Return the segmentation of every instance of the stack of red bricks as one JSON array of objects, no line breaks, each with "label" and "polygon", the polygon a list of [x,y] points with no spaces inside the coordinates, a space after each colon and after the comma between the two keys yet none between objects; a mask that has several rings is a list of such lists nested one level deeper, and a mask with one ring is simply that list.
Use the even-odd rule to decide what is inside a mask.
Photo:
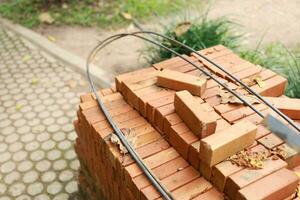
[{"label": "stack of red bricks", "polygon": [[[266,128],[262,123],[262,119],[248,107],[238,103],[224,102],[224,96],[220,95],[223,90],[216,82],[203,75],[200,70],[182,59],[176,57],[146,68],[118,76],[114,87],[101,90],[98,92],[113,118],[129,139],[135,138],[133,145],[139,155],[166,189],[171,193],[174,199],[267,199],[295,199],[298,180],[295,172],[300,171],[300,158],[299,154]],[[131,157],[116,143],[111,139],[114,132],[96,102],[93,94],[89,93],[81,96],[81,102],[78,112],[78,119],[74,123],[78,136],[75,147],[81,166],[79,177],[79,187],[88,199],[118,199],[133,200],[160,199],[161,195],[155,189]],[[252,64],[240,58],[231,51],[223,46],[217,46],[200,51],[215,62],[226,68],[230,73],[243,80],[258,76],[263,83],[253,82],[250,87],[265,97],[284,113],[296,121],[300,119],[300,100],[287,98],[283,95],[286,84],[286,79],[269,70]],[[252,152],[264,152],[267,157],[264,161],[261,169],[250,169],[244,166],[238,166],[227,158],[245,149]],[[249,98],[249,94],[221,71],[195,55],[185,57],[200,67],[217,76],[219,80],[240,94]],[[254,102],[253,106],[265,114],[272,113],[269,108],[262,103]],[[277,160],[270,153],[279,148],[284,152]]]}]

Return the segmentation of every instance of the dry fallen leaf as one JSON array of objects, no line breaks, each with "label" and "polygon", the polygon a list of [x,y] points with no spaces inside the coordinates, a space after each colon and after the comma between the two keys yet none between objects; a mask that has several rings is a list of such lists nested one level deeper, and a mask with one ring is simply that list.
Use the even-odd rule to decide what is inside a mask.
[{"label": "dry fallen leaf", "polygon": [[127,153],[127,149],[125,148],[116,134],[112,134],[110,138],[110,140],[113,144],[117,145],[117,146],[121,152],[121,153],[125,154]]},{"label": "dry fallen leaf", "polygon": [[50,35],[47,36],[49,37],[47,37],[49,41],[54,42],[56,42],[56,38],[54,36]]},{"label": "dry fallen leaf", "polygon": [[121,129],[123,133],[127,139],[129,143],[130,143],[132,147],[135,147],[137,141],[136,132],[132,131],[129,129]]},{"label": "dry fallen leaf", "polygon": [[124,12],[120,14],[124,17],[124,18],[128,20],[132,20],[132,15],[129,13]]},{"label": "dry fallen leaf", "polygon": [[264,165],[264,163],[263,163],[267,158],[268,156],[266,152],[265,151],[257,152],[253,152],[250,150],[243,150],[232,156],[227,159],[228,160],[233,164],[235,164],[235,165],[249,168],[254,169],[262,169]]},{"label": "dry fallen leaf", "polygon": [[[225,90],[221,89],[219,91],[219,95],[221,98],[221,103],[224,104],[228,103],[237,104],[242,104],[244,103],[231,93]],[[260,103],[260,101],[253,95],[248,94],[244,95],[243,94],[239,94],[242,98],[251,104],[251,105],[254,104]]]},{"label": "dry fallen leaf", "polygon": [[37,84],[39,80],[36,78],[32,78],[31,83],[32,85],[36,85]]},{"label": "dry fallen leaf", "polygon": [[25,62],[26,62],[31,59],[31,56],[30,55],[26,55],[21,59]]},{"label": "dry fallen leaf", "polygon": [[16,104],[16,110],[19,111],[21,110],[22,106],[21,104]]},{"label": "dry fallen leaf", "polygon": [[40,14],[38,18],[39,18],[39,21],[43,23],[52,24],[54,22],[54,18],[47,12],[44,12]]},{"label": "dry fallen leaf", "polygon": [[257,78],[256,76],[254,80],[256,81],[260,88],[264,88],[265,87],[265,83],[262,79],[262,78],[258,76]]},{"label": "dry fallen leaf", "polygon": [[[127,141],[132,145],[130,146],[135,147],[137,139],[136,134],[135,132],[131,131],[129,130],[131,129],[123,129],[125,128],[121,129],[121,130],[126,138],[127,138]],[[112,134],[110,138],[110,140],[113,144],[117,145],[121,153],[126,154],[128,153],[127,149],[125,147],[121,142],[117,135],[116,134]]]},{"label": "dry fallen leaf", "polygon": [[189,22],[185,22],[177,24],[177,26],[175,28],[175,33],[177,37],[178,37],[184,34],[190,29],[191,25],[191,23]]},{"label": "dry fallen leaf", "polygon": [[238,104],[242,104],[242,102],[235,96],[229,92],[221,89],[219,91],[219,95],[221,98],[221,102],[222,104],[231,103]]},{"label": "dry fallen leaf", "polygon": [[259,104],[260,102],[258,98],[256,96],[248,94],[249,95],[244,95],[243,98],[252,105],[253,104]]},{"label": "dry fallen leaf", "polygon": [[263,81],[261,76],[259,75],[254,75],[252,76],[241,80],[246,84],[246,85],[250,87],[257,84],[262,88],[265,87],[265,82]]}]

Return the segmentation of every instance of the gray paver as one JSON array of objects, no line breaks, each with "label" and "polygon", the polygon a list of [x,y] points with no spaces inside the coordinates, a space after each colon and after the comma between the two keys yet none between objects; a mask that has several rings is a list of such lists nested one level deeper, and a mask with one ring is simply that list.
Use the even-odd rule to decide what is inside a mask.
[{"label": "gray paver", "polygon": [[[76,108],[79,102],[79,97],[80,91],[86,90],[87,85],[83,77],[79,74],[74,72],[54,59],[45,52],[41,50],[22,38],[0,26],[0,139],[0,200],[12,200],[10,199],[23,200],[32,199],[36,200],[59,199],[65,199],[74,198],[74,194],[78,192],[76,176],[79,165],[73,146],[76,136],[72,123],[73,120],[76,116]],[[69,81],[77,82],[74,87],[70,87]]]}]

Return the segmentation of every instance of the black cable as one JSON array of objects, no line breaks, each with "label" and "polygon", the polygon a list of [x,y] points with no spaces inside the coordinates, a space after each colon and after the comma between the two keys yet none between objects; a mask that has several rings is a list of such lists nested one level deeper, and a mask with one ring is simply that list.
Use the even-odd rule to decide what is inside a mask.
[{"label": "black cable", "polygon": [[[171,200],[173,199],[170,193],[163,187],[159,181],[153,174],[150,170],[143,162],[134,149],[123,134],[121,130],[119,128],[115,123],[112,117],[106,108],[103,102],[100,98],[94,85],[92,78],[90,74],[89,65],[93,58],[99,50],[103,48],[114,41],[120,38],[126,36],[122,34],[119,34],[119,36],[113,36],[106,39],[99,44],[91,53],[88,57],[87,64],[87,74],[90,85],[92,90],[96,97],[98,103],[101,109],[118,137],[129,153],[136,162],[137,164],[145,174],[150,181],[154,186],[161,194],[163,198],[167,200]],[[97,47],[102,47],[100,48]]]},{"label": "black cable", "polygon": [[155,35],[161,37],[162,37],[170,41],[174,42],[179,45],[187,49],[196,54],[207,61],[212,64],[225,73],[232,79],[234,80],[244,87],[249,92],[254,95],[258,98],[270,108],[274,111],[291,125],[299,132],[300,132],[300,128],[296,125],[294,121],[284,114],[279,110],[267,101],[259,94],[244,83],[218,64],[212,61],[206,57],[202,55],[201,54],[190,47],[178,41],[166,36],[159,34],[155,32],[149,31],[142,31],[142,33],[146,33]]},{"label": "black cable", "polygon": [[[189,50],[207,61],[212,64],[225,73],[232,79],[237,82],[241,85],[249,92],[255,96],[259,99],[275,112],[292,126],[299,132],[300,132],[300,128],[296,125],[294,121],[284,114],[279,110],[267,101],[259,94],[252,89],[240,80],[234,76],[229,72],[218,64],[212,61],[205,56],[196,51],[190,47],[178,41],[171,38],[155,32],[151,31],[138,31],[130,34],[130,35],[143,34],[150,34],[158,36],[173,42]],[[251,104],[245,104],[248,106],[257,113],[257,114],[263,118],[264,118],[264,115],[255,111],[253,106],[249,106]],[[157,45],[173,53],[175,52],[170,49],[159,45]],[[204,71],[200,68],[196,66],[196,68],[197,68],[203,72]],[[174,54],[178,55],[177,53]],[[245,103],[244,101],[241,102]]]},{"label": "black cable", "polygon": [[[156,45],[169,51],[173,53],[192,65],[201,71],[215,81],[220,85],[226,89],[254,111],[263,118],[264,116],[263,114],[246,101],[237,93],[229,88],[228,86],[224,84],[212,75],[184,57],[171,49],[163,45],[153,41],[147,38],[137,35],[138,34],[151,34],[158,35],[185,47],[200,56],[226,73],[230,74],[220,66],[215,63],[204,56],[203,56],[194,50],[181,43],[177,41],[154,32],[144,31],[139,31],[139,32],[119,34],[114,35],[104,40],[96,46],[93,50],[89,55],[87,61],[87,74],[90,85],[92,90],[96,97],[98,103],[101,109],[104,113],[107,119],[115,131],[117,135],[122,143],[139,166],[151,182],[155,187],[162,195],[164,199],[172,199],[171,194],[162,186],[157,178],[151,173],[150,169],[146,166],[130,144],[125,137],[122,132],[115,123],[112,118],[98,94],[93,82],[90,74],[89,65],[100,50],[114,41],[122,38],[128,36],[133,36],[139,38]],[[238,82],[246,88],[250,89],[251,93],[251,88],[244,84],[238,79],[234,77],[236,80]],[[271,104],[266,103],[270,108],[275,109]],[[261,96],[255,92],[253,94],[258,97]]]}]

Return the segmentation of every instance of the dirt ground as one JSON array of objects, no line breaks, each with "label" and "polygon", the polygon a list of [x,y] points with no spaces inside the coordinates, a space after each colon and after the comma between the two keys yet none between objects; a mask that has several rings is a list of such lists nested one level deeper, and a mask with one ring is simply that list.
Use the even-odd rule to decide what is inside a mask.
[{"label": "dirt ground", "polygon": [[[226,16],[241,25],[239,31],[246,34],[245,46],[254,47],[258,44],[259,40],[263,37],[263,43],[279,41],[289,47],[293,47],[300,42],[300,0],[221,0],[217,0],[211,3],[209,17],[212,18]],[[132,31],[136,30],[132,24],[130,27],[115,31],[107,31],[94,28],[70,27],[48,27],[40,28],[36,30],[47,37],[52,36],[56,39],[55,43],[64,48],[85,59],[93,47],[101,40],[113,34],[128,31]],[[117,74],[133,70],[147,65],[146,60],[142,58],[140,52],[146,47],[143,41],[132,38],[127,38],[117,42],[105,49],[97,58],[95,63],[106,70],[111,79]],[[143,25],[144,29],[160,30],[161,26],[157,24],[158,19],[154,19],[153,21]],[[162,20],[158,20],[164,24],[168,24],[169,21],[177,21],[173,18],[182,18],[181,17],[169,17]],[[194,11],[192,16],[199,16],[200,12]]]}]

